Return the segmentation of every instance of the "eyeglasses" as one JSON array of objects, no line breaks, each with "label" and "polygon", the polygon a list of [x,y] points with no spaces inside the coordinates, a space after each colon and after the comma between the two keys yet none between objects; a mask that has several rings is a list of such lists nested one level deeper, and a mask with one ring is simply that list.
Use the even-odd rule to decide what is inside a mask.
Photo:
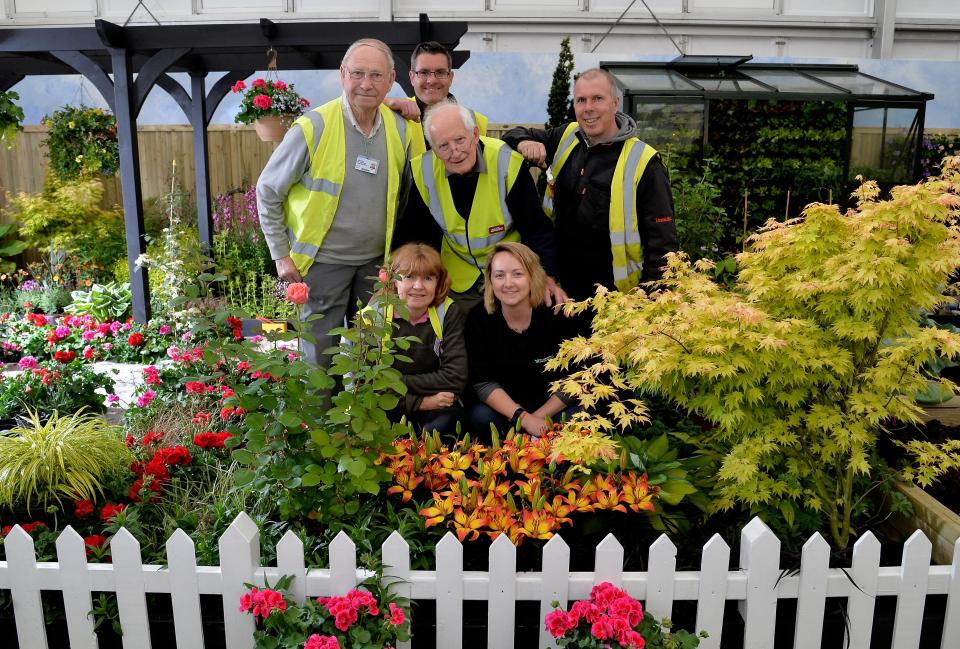
[{"label": "eyeglasses", "polygon": [[426,80],[432,76],[439,80],[446,80],[451,74],[450,70],[442,69],[440,70],[414,70],[413,72],[420,80]]},{"label": "eyeglasses", "polygon": [[352,80],[359,81],[367,77],[372,83],[379,83],[385,81],[386,75],[379,71],[351,70],[346,70],[347,73]]},{"label": "eyeglasses", "polygon": [[439,143],[434,147],[434,151],[443,159],[454,153],[454,151],[462,151],[466,149],[471,142],[471,138],[464,136],[453,138],[452,140]]}]

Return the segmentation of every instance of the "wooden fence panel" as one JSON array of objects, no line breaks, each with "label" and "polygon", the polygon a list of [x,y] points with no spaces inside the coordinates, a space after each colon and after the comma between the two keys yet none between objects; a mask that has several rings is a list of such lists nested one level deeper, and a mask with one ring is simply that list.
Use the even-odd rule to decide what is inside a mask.
[{"label": "wooden fence panel", "polygon": [[[504,534],[491,544],[488,571],[463,572],[463,546],[448,532],[436,547],[437,571],[411,571],[409,545],[398,533],[392,533],[381,549],[387,579],[400,578],[392,587],[401,595],[437,601],[436,647],[462,648],[464,596],[488,602],[488,647],[513,648],[517,600],[539,602],[541,618],[551,610],[550,601],[587,598],[590,585],[606,581],[628,585],[632,595],[646,599],[646,610],[654,617],[669,616],[674,600],[697,600],[696,629],[710,633],[700,647],[714,649],[720,645],[725,601],[739,601],[744,618],[744,648],[773,648],[778,597],[797,599],[795,649],[813,649],[821,644],[825,597],[848,597],[849,645],[852,649],[868,648],[876,594],[898,596],[892,649],[918,649],[923,612],[928,594],[947,594],[941,649],[953,648],[960,630],[960,542],[952,566],[929,566],[931,543],[918,531],[905,544],[901,567],[879,567],[879,542],[868,532],[855,544],[851,569],[829,568],[829,546],[818,533],[805,544],[798,575],[780,572],[780,540],[757,518],[742,530],[739,570],[729,570],[730,548],[716,535],[704,546],[700,572],[675,572],[676,547],[663,535],[649,548],[649,572],[623,574],[623,546],[610,534],[596,548],[594,573],[569,572],[570,549],[558,535],[545,544],[540,571],[516,573],[516,549]],[[296,602],[320,594],[344,594],[371,573],[357,569],[356,545],[342,532],[331,543],[329,569],[306,569],[301,539],[288,532],[278,544],[277,567],[261,567],[258,528],[246,514],[239,515],[219,540],[221,566],[197,567],[194,544],[180,529],[167,540],[167,566],[143,566],[138,541],[124,529],[111,539],[113,563],[87,565],[85,545],[74,529],[67,527],[56,541],[59,563],[37,563],[33,539],[17,526],[5,538],[6,561],[0,561],[0,587],[11,590],[19,643],[23,649],[47,648],[40,590],[63,591],[71,646],[92,649],[98,646],[89,613],[92,590],[116,591],[125,647],[150,648],[150,634],[146,593],[170,593],[178,648],[199,649],[204,645],[199,592],[222,595],[227,646],[233,649],[253,648],[254,617],[237,609],[247,583],[274,585],[281,574],[295,576],[290,595]],[[556,646],[541,628],[539,647]]]},{"label": "wooden fence panel", "polygon": [[[86,555],[86,547],[83,539],[72,527],[67,526],[56,541],[57,556],[60,567],[65,613],[69,636],[71,640],[71,649],[97,649],[98,645],[92,617],[89,613],[93,607]],[[186,645],[178,645],[186,649]]]}]

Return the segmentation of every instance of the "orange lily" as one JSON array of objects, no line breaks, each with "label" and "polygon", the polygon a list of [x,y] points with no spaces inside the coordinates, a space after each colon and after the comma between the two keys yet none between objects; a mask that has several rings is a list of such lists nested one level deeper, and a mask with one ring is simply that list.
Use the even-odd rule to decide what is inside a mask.
[{"label": "orange lily", "polygon": [[454,528],[458,538],[461,542],[469,536],[469,540],[474,540],[478,538],[480,534],[480,529],[486,526],[488,521],[484,514],[483,510],[479,507],[470,513],[466,513],[460,508],[456,508],[454,512]]},{"label": "orange lily", "polygon": [[452,492],[446,492],[444,497],[434,491],[433,496],[434,506],[425,508],[418,513],[425,518],[425,526],[427,527],[441,523],[453,513],[455,506],[460,504],[460,495]]}]

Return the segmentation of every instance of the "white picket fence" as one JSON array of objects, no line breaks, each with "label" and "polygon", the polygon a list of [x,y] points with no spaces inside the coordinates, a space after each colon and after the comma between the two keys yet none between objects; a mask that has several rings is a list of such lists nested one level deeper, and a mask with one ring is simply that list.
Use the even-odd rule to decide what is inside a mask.
[{"label": "white picket fence", "polygon": [[[489,572],[463,571],[463,547],[450,532],[436,545],[436,571],[411,570],[408,544],[395,531],[382,546],[382,559],[403,596],[437,602],[436,646],[441,649],[462,648],[464,601],[487,600],[489,649],[514,649],[515,601],[540,601],[541,617],[551,610],[551,602],[586,599],[593,584],[610,580],[645,602],[645,610],[658,618],[670,616],[674,600],[697,601],[696,629],[710,633],[700,647],[714,649],[720,646],[725,601],[738,600],[744,620],[744,648],[773,649],[778,599],[797,599],[794,649],[820,648],[826,597],[847,598],[849,649],[869,649],[876,596],[898,597],[891,649],[917,649],[920,645],[921,622],[927,594],[947,594],[941,649],[954,649],[960,645],[960,540],[951,566],[930,566],[931,544],[919,530],[905,543],[900,567],[880,567],[880,543],[868,532],[856,542],[849,569],[829,568],[830,547],[818,533],[804,545],[799,574],[784,574],[780,567],[780,540],[757,517],[742,530],[739,570],[728,570],[731,548],[717,535],[704,546],[700,572],[676,572],[676,546],[663,535],[649,549],[649,572],[623,572],[624,549],[611,533],[595,548],[595,572],[570,572],[570,549],[558,535],[543,547],[543,572],[516,572],[516,548],[502,535],[489,547]],[[253,618],[237,608],[246,583],[274,583],[281,575],[293,575],[292,596],[297,599],[345,593],[370,574],[357,568],[355,545],[343,532],[330,545],[330,568],[306,570],[302,541],[289,531],[277,545],[277,567],[261,567],[258,529],[249,517],[241,513],[219,540],[220,566],[197,566],[193,541],[180,529],[166,542],[167,566],[143,565],[138,541],[124,529],[111,539],[112,564],[88,564],[82,538],[68,526],[55,543],[59,562],[37,562],[31,537],[16,526],[5,539],[7,562],[0,562],[0,589],[11,590],[20,649],[44,649],[48,647],[40,598],[43,590],[62,591],[71,649],[97,649],[92,617],[92,591],[116,591],[125,649],[151,648],[145,593],[166,593],[172,598],[177,649],[203,649],[200,605],[200,594],[222,594],[227,648],[252,648]],[[539,647],[553,646],[547,632],[541,631]]]}]

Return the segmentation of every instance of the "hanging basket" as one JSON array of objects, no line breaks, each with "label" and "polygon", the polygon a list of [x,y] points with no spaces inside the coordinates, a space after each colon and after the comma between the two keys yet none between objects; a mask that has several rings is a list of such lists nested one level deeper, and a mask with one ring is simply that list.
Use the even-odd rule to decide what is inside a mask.
[{"label": "hanging basket", "polygon": [[261,141],[268,142],[280,142],[283,138],[295,118],[293,115],[270,115],[258,119],[254,121],[254,126],[257,134]]}]

